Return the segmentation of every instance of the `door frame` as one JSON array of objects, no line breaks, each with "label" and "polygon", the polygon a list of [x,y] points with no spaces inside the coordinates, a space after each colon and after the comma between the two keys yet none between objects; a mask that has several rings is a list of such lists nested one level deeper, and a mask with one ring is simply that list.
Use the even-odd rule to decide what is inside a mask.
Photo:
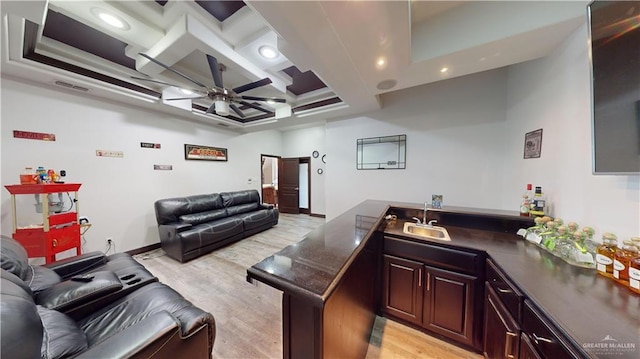
[{"label": "door frame", "polygon": [[[260,187],[260,191],[261,201],[264,201],[263,185],[264,181],[263,164],[263,158],[272,158],[276,159],[277,166],[281,165],[280,164],[281,156],[266,154],[261,154],[260,157],[260,172],[261,176]],[[278,198],[278,193],[276,190],[275,194],[276,198],[275,197],[276,206],[277,208]]]},{"label": "door frame", "polygon": [[311,158],[309,157],[299,157],[298,160],[299,158],[298,164],[305,163],[307,164],[307,185],[308,191],[307,196],[308,204],[308,208],[299,208],[300,212],[306,214],[310,215],[312,213],[311,208],[312,207],[311,200],[311,165]]}]

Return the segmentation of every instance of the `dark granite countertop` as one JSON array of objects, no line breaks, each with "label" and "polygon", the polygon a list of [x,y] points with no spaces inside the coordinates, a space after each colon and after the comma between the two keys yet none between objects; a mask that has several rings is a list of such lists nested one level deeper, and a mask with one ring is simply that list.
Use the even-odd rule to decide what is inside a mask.
[{"label": "dark granite countertop", "polygon": [[[413,203],[393,203],[386,201],[365,201],[314,231],[297,244],[289,246],[248,269],[248,277],[261,281],[281,290],[306,296],[319,303],[323,302],[340,279],[341,275],[359,253],[370,233],[380,229],[386,234],[420,242],[484,251],[499,265],[510,279],[580,348],[603,343],[603,338],[614,338],[618,344],[635,346],[631,349],[610,350],[599,353],[594,349],[584,351],[593,358],[640,358],[640,296],[606,278],[597,275],[595,270],[574,267],[514,234],[458,227],[445,221],[437,224],[446,228],[451,238],[450,242],[411,237],[402,232],[403,218],[390,222],[383,218],[389,209],[402,208],[421,211],[422,205]],[[447,207],[442,210],[464,214],[517,219],[517,212]]]}]

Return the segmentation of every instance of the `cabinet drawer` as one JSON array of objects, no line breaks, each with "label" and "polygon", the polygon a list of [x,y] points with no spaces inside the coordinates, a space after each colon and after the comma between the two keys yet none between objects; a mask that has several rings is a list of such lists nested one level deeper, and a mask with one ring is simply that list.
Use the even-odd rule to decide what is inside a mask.
[{"label": "cabinet drawer", "polygon": [[384,243],[384,253],[414,260],[420,261],[426,264],[445,269],[449,269],[458,272],[475,275],[482,271],[482,267],[484,264],[484,256],[479,253],[475,253],[447,248],[425,243],[418,243],[408,240],[387,236],[385,236]]},{"label": "cabinet drawer", "polygon": [[486,276],[486,280],[490,285],[500,300],[518,323],[521,323],[522,305],[524,298],[523,294],[511,283],[491,260],[487,258]]},{"label": "cabinet drawer", "polygon": [[538,351],[542,357],[552,359],[575,358],[581,358],[577,351],[572,349],[570,345],[554,327],[546,317],[527,300],[524,301],[522,329],[528,336],[532,344]]}]

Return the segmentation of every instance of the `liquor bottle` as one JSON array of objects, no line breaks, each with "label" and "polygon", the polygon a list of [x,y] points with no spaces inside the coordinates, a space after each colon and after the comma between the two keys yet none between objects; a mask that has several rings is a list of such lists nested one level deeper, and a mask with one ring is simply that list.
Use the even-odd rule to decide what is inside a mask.
[{"label": "liquor bottle", "polygon": [[625,286],[629,286],[629,269],[628,271],[630,260],[638,256],[638,249],[631,240],[625,240],[622,247],[617,250],[614,255],[613,274],[614,279]]},{"label": "liquor bottle", "polygon": [[531,203],[532,195],[531,191],[532,187],[532,184],[527,184],[526,189],[526,190],[522,196],[522,198],[520,208],[520,215],[524,216],[528,216],[529,214]]},{"label": "liquor bottle", "polygon": [[538,187],[535,187],[535,193],[532,200],[531,205],[530,214],[538,216],[544,216],[545,214],[545,198],[542,192],[542,188],[540,186],[536,186]]},{"label": "liquor bottle", "polygon": [[640,255],[630,260],[628,272],[629,272],[629,289],[636,293],[640,294]]},{"label": "liquor bottle", "polygon": [[609,278],[613,278],[613,266],[614,256],[617,249],[617,237],[612,233],[604,233],[602,237],[602,244],[598,246],[597,251],[596,258],[598,274]]}]

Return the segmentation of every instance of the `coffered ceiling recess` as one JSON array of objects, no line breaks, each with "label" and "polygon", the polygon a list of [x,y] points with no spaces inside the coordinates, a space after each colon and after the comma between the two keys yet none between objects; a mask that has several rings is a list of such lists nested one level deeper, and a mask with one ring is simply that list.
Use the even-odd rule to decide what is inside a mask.
[{"label": "coffered ceiling recess", "polygon": [[[234,130],[247,131],[297,126],[374,111],[383,107],[385,93],[496,68],[545,56],[586,20],[585,1],[526,2],[442,1],[216,1],[170,0],[166,1],[31,0],[1,2],[3,32],[2,75],[29,81],[85,96],[95,96],[173,114],[204,123],[219,124]],[[207,113],[213,99],[187,92],[199,89],[192,79],[209,88],[215,88],[209,57],[217,59],[224,87],[230,89],[265,79],[264,84],[242,93],[248,97],[284,99],[284,102],[249,101],[240,108],[244,118],[236,111]]]}]

